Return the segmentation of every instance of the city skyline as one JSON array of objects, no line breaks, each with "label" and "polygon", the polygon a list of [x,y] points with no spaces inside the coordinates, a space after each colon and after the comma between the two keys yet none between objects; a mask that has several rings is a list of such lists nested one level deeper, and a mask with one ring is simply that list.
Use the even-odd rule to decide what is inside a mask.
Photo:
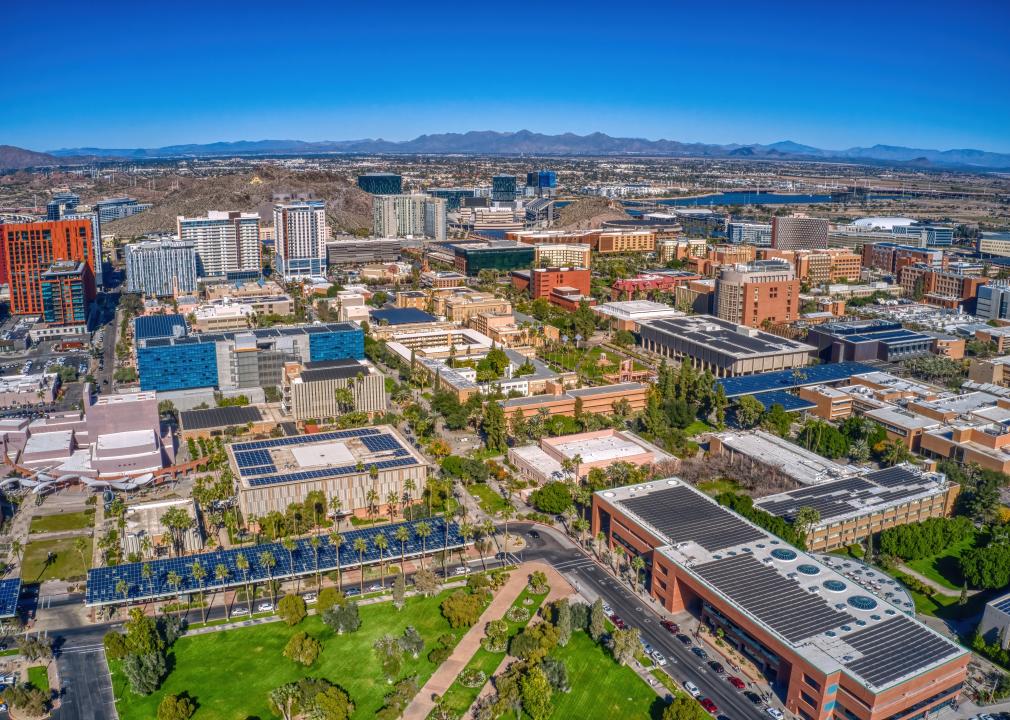
[{"label": "city skyline", "polygon": [[[19,111],[2,121],[4,143],[44,151],[83,146],[124,148],[274,138],[314,141],[371,138],[406,140],[422,134],[482,130],[590,133],[708,143],[770,143],[787,140],[832,150],[881,144],[941,149],[968,148],[1010,152],[1010,96],[997,91],[1010,69],[1010,54],[1001,39],[1010,23],[1010,7],[988,1],[954,8],[939,2],[919,3],[912,10],[855,2],[843,8],[739,5],[724,8],[623,6],[618,14],[604,3],[556,4],[537,10],[537,21],[491,7],[445,7],[437,15],[400,3],[384,9],[380,25],[370,8],[297,5],[288,10],[289,21],[273,29],[268,22],[276,7],[252,1],[241,12],[187,2],[175,9],[107,4],[104,13],[58,1],[52,11],[61,21],[41,26],[27,5],[4,11],[16,28],[0,55],[23,70],[9,79],[8,92],[19,99]],[[63,93],[87,86],[89,101],[55,113],[50,95],[39,91],[45,78],[73,78]],[[97,51],[82,54],[73,37],[95,38]]]}]

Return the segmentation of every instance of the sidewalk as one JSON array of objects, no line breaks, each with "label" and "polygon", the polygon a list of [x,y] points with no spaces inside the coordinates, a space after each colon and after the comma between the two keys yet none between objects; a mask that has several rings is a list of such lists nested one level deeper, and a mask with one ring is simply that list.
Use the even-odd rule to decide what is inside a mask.
[{"label": "sidewalk", "polygon": [[432,696],[440,696],[446,692],[480,647],[485,634],[485,626],[489,621],[500,619],[527,585],[529,575],[538,569],[546,573],[551,587],[549,598],[554,596],[555,588],[568,585],[556,570],[541,562],[527,562],[512,570],[508,582],[501,588],[475,624],[462,638],[449,657],[435,672],[420,690],[403,714],[403,720],[425,720],[436,705]]}]

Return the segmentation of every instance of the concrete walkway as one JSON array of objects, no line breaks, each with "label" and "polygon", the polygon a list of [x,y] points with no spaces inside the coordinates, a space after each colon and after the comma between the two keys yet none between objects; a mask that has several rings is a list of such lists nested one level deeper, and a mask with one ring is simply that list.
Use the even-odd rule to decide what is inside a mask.
[{"label": "concrete walkway", "polygon": [[529,574],[537,570],[543,571],[547,576],[551,589],[550,597],[554,595],[555,589],[565,587],[570,594],[571,589],[558,572],[548,565],[538,562],[528,562],[510,571],[510,578],[498,592],[475,624],[461,639],[449,657],[435,672],[420,690],[403,714],[403,720],[425,720],[435,707],[434,697],[443,695],[453,683],[479,648],[485,635],[485,626],[490,621],[502,618],[506,612],[528,583]]},{"label": "concrete walkway", "polygon": [[[956,597],[960,596],[960,591],[949,588],[940,584],[926,576],[923,575],[901,562],[898,567],[902,573],[906,574],[913,577],[942,595],[952,597]],[[968,590],[968,595],[971,596],[978,593],[978,590]]]}]

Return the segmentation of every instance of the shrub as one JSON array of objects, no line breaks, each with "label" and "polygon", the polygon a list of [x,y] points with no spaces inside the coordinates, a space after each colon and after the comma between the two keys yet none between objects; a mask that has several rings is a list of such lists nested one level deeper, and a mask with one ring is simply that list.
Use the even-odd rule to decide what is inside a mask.
[{"label": "shrub", "polygon": [[512,622],[520,623],[529,620],[531,614],[529,609],[521,606],[516,606],[510,608],[506,613],[505,617]]},{"label": "shrub", "polygon": [[277,611],[281,618],[286,622],[288,626],[294,626],[301,622],[307,615],[306,603],[300,595],[294,594],[286,594],[278,603]]},{"label": "shrub", "polygon": [[456,591],[441,602],[441,610],[443,615],[447,620],[452,628],[469,627],[476,623],[481,613],[482,605],[480,598],[462,591]]}]

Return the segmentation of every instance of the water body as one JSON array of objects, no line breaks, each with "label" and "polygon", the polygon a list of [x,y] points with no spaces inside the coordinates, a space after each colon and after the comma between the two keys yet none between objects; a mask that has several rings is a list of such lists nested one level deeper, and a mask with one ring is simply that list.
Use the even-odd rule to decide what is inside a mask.
[{"label": "water body", "polygon": [[678,206],[740,205],[777,205],[827,203],[834,202],[831,195],[822,195],[804,194],[790,195],[761,192],[727,192],[699,197],[667,199],[657,201],[659,205]]}]

